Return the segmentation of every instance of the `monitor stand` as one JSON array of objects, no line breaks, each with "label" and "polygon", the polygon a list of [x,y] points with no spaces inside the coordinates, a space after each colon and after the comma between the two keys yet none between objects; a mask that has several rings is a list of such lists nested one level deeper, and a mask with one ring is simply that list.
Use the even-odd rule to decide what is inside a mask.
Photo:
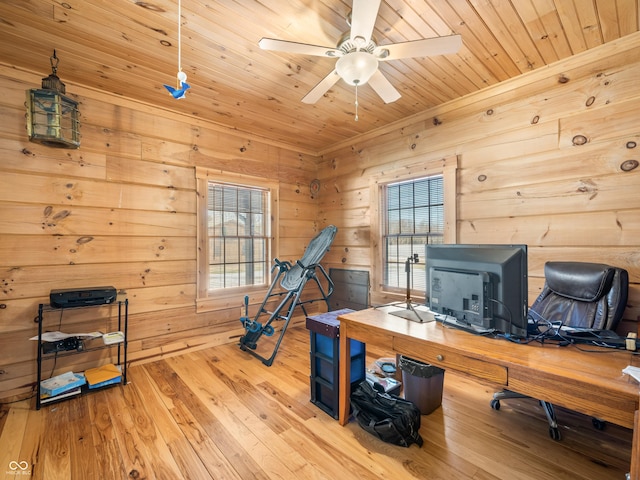
[{"label": "monitor stand", "polygon": [[387,307],[404,305],[405,308],[400,310],[388,310],[386,313],[419,323],[424,323],[434,321],[435,319],[432,312],[422,305],[414,304],[411,299],[411,291],[410,287],[411,283],[411,264],[419,261],[417,253],[407,258],[405,263],[406,281],[406,297],[405,302],[396,302],[385,305]]},{"label": "monitor stand", "polygon": [[420,323],[425,323],[430,322],[435,320],[433,313],[426,309],[418,308],[414,308],[414,305],[412,303],[408,303],[406,308],[399,310],[392,310],[387,312],[388,314],[400,317],[409,320]]}]

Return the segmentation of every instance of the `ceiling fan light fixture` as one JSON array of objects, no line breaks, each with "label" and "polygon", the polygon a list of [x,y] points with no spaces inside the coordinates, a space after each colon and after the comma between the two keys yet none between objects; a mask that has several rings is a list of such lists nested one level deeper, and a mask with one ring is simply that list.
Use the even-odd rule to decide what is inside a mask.
[{"label": "ceiling fan light fixture", "polygon": [[347,21],[350,28],[339,38],[335,48],[325,47],[291,41],[263,38],[259,43],[260,47],[267,50],[279,51],[294,54],[312,55],[322,57],[338,58],[332,71],[327,75],[302,98],[302,102],[308,104],[316,103],[340,79],[350,86],[355,86],[356,102],[356,120],[358,106],[357,87],[368,83],[372,89],[386,104],[394,102],[402,96],[378,68],[379,61],[397,60],[406,58],[427,57],[437,55],[456,54],[462,45],[461,35],[452,35],[402,42],[398,42],[380,46],[373,35],[382,0],[352,0],[352,11],[348,14]]},{"label": "ceiling fan light fixture", "polygon": [[349,85],[363,85],[367,83],[371,77],[378,69],[378,62],[377,58],[368,52],[354,51],[340,57],[336,63],[336,70],[339,76]]}]

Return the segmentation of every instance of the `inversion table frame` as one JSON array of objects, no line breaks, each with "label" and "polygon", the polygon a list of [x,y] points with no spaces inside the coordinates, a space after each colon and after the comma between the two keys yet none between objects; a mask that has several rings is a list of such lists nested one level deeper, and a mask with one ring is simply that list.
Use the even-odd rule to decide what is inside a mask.
[{"label": "inversion table frame", "polygon": [[[259,359],[267,366],[271,366],[296,307],[300,306],[306,317],[305,305],[320,300],[324,300],[329,310],[329,298],[334,289],[334,284],[324,268],[319,263],[329,249],[334,239],[337,229],[334,225],[327,226],[315,237],[310,242],[302,258],[293,265],[287,261],[282,262],[275,258],[275,263],[271,270],[273,279],[265,297],[253,320],[243,316],[241,320],[245,329],[245,334],[240,338],[239,345],[242,350],[246,351]],[[258,341],[263,335],[270,336],[274,334],[275,330],[272,324],[276,320],[285,320],[272,353],[267,359],[255,351]],[[302,300],[301,296],[306,283],[310,280],[314,280],[322,297]],[[281,297],[280,304],[271,312],[266,309],[267,304],[274,297]],[[326,292],[317,275],[318,270],[329,284]],[[259,321],[261,317],[268,315],[268,320],[263,324]],[[283,290],[274,291],[279,280]]]}]

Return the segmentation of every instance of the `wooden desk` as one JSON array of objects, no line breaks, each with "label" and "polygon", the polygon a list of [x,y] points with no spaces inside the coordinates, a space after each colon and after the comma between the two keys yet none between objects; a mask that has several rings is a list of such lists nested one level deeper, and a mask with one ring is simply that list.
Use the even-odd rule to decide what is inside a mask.
[{"label": "wooden desk", "polygon": [[[640,430],[638,422],[639,385],[621,372],[627,365],[637,365],[638,360],[630,353],[623,351],[612,351],[601,355],[582,351],[575,347],[560,347],[550,344],[542,345],[536,342],[522,345],[504,340],[473,335],[463,331],[444,327],[436,322],[417,323],[388,314],[384,308],[357,311],[339,316],[340,331],[339,422],[344,426],[349,420],[350,338],[453,371],[464,374],[485,382],[555,404],[612,423],[635,430],[633,439],[631,480],[640,480],[640,446],[638,438]],[[593,350],[598,348],[584,345],[585,349]]]}]

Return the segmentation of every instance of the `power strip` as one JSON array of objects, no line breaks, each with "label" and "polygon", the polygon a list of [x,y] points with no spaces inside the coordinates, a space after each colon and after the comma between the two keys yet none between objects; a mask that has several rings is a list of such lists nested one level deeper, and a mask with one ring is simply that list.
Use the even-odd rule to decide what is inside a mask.
[{"label": "power strip", "polygon": [[635,351],[640,350],[640,340],[638,338],[636,333],[631,332],[625,337],[621,336],[617,337],[608,337],[596,338],[583,336],[565,335],[563,337],[572,343],[591,344],[598,346],[604,346],[612,348],[624,349],[630,351]]}]

